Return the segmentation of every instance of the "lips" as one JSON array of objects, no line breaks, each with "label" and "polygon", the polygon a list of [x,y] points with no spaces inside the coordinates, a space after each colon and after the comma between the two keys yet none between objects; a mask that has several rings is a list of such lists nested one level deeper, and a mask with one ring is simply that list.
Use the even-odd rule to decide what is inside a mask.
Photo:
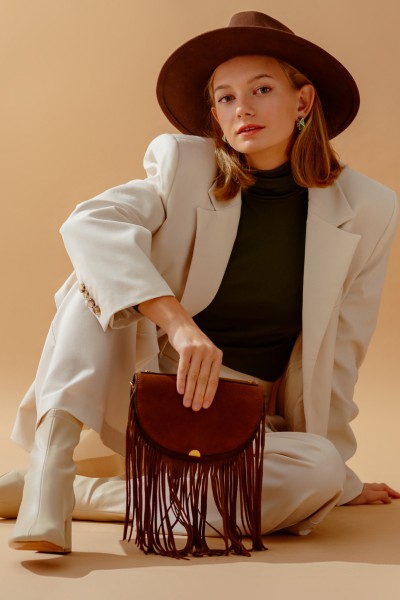
[{"label": "lips", "polygon": [[246,124],[248,125],[244,125],[238,129],[237,134],[240,135],[250,135],[264,128],[263,126],[255,124]]}]

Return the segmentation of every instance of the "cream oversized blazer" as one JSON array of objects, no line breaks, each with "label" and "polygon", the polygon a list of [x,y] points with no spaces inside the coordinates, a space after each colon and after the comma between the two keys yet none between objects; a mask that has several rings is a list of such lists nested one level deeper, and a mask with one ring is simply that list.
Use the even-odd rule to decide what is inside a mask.
[{"label": "cream oversized blazer", "polygon": [[[76,341],[75,359],[89,362],[92,373],[81,381],[81,400],[106,407],[99,429],[105,444],[123,454],[126,420],[129,401],[129,380],[134,370],[149,364],[158,355],[161,333],[150,321],[136,313],[131,307],[145,300],[164,295],[175,295],[192,316],[202,310],[212,301],[218,289],[235,240],[241,209],[241,193],[229,201],[218,201],[213,194],[212,184],[216,168],[212,140],[193,136],[164,134],[150,144],[143,162],[149,178],[121,185],[79,205],[63,226],[61,232],[75,272],[56,295],[59,314],[70,294],[79,295],[79,285],[84,284],[89,303],[85,312],[97,341],[101,327],[115,348],[110,366],[104,365],[101,350],[92,349],[87,359],[91,333]],[[330,439],[346,462],[355,451],[356,445],[349,423],[358,414],[352,395],[359,368],[375,326],[390,244],[396,227],[397,204],[394,192],[346,167],[335,184],[328,188],[310,188],[306,240],[304,278],[303,328],[293,351],[279,392],[289,429],[319,434]],[[35,389],[33,385],[21,404],[13,437],[27,448],[31,448],[35,425]],[[341,502],[346,502],[361,492],[362,483],[349,468],[347,482]],[[52,346],[43,359],[52,358]]]}]

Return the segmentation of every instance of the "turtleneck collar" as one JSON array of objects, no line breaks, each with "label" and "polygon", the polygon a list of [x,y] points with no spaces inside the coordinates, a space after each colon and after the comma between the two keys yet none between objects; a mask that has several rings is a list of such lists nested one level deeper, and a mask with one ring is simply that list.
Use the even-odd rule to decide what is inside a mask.
[{"label": "turtleneck collar", "polygon": [[246,195],[274,199],[280,199],[303,193],[305,189],[297,184],[292,176],[290,163],[288,162],[274,169],[268,170],[257,170],[252,173],[256,182],[245,191]]}]

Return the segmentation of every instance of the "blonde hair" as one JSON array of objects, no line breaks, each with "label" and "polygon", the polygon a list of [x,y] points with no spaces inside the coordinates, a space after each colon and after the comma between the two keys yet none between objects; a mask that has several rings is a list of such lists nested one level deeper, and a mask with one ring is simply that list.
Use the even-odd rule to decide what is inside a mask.
[{"label": "blonde hair", "polygon": [[[296,182],[303,187],[328,187],[335,181],[343,168],[330,142],[322,105],[317,93],[315,93],[315,98],[310,112],[306,120],[306,126],[300,131],[294,128],[293,136],[289,144],[288,153],[292,174]],[[216,120],[212,115],[210,110],[208,135],[214,140],[217,165],[217,173],[215,179],[214,194],[220,200],[228,200],[234,197],[241,188],[246,188],[254,184],[254,178],[244,155],[236,151],[227,143],[222,140],[222,131]],[[293,67],[283,61],[275,59],[280,65],[293,89],[300,89],[307,84],[312,84],[308,78]],[[215,105],[213,90],[214,72],[209,81],[206,90],[210,108]]]}]

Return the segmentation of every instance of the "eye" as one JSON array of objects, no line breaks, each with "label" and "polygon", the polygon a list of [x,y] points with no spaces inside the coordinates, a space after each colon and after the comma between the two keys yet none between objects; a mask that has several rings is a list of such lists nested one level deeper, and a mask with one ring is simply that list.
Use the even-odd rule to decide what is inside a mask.
[{"label": "eye", "polygon": [[226,95],[224,96],[223,96],[216,102],[221,103],[226,103],[230,102],[233,98],[233,96],[231,95]]},{"label": "eye", "polygon": [[267,86],[261,86],[255,90],[255,93],[261,95],[268,94],[271,90],[271,88]]}]

